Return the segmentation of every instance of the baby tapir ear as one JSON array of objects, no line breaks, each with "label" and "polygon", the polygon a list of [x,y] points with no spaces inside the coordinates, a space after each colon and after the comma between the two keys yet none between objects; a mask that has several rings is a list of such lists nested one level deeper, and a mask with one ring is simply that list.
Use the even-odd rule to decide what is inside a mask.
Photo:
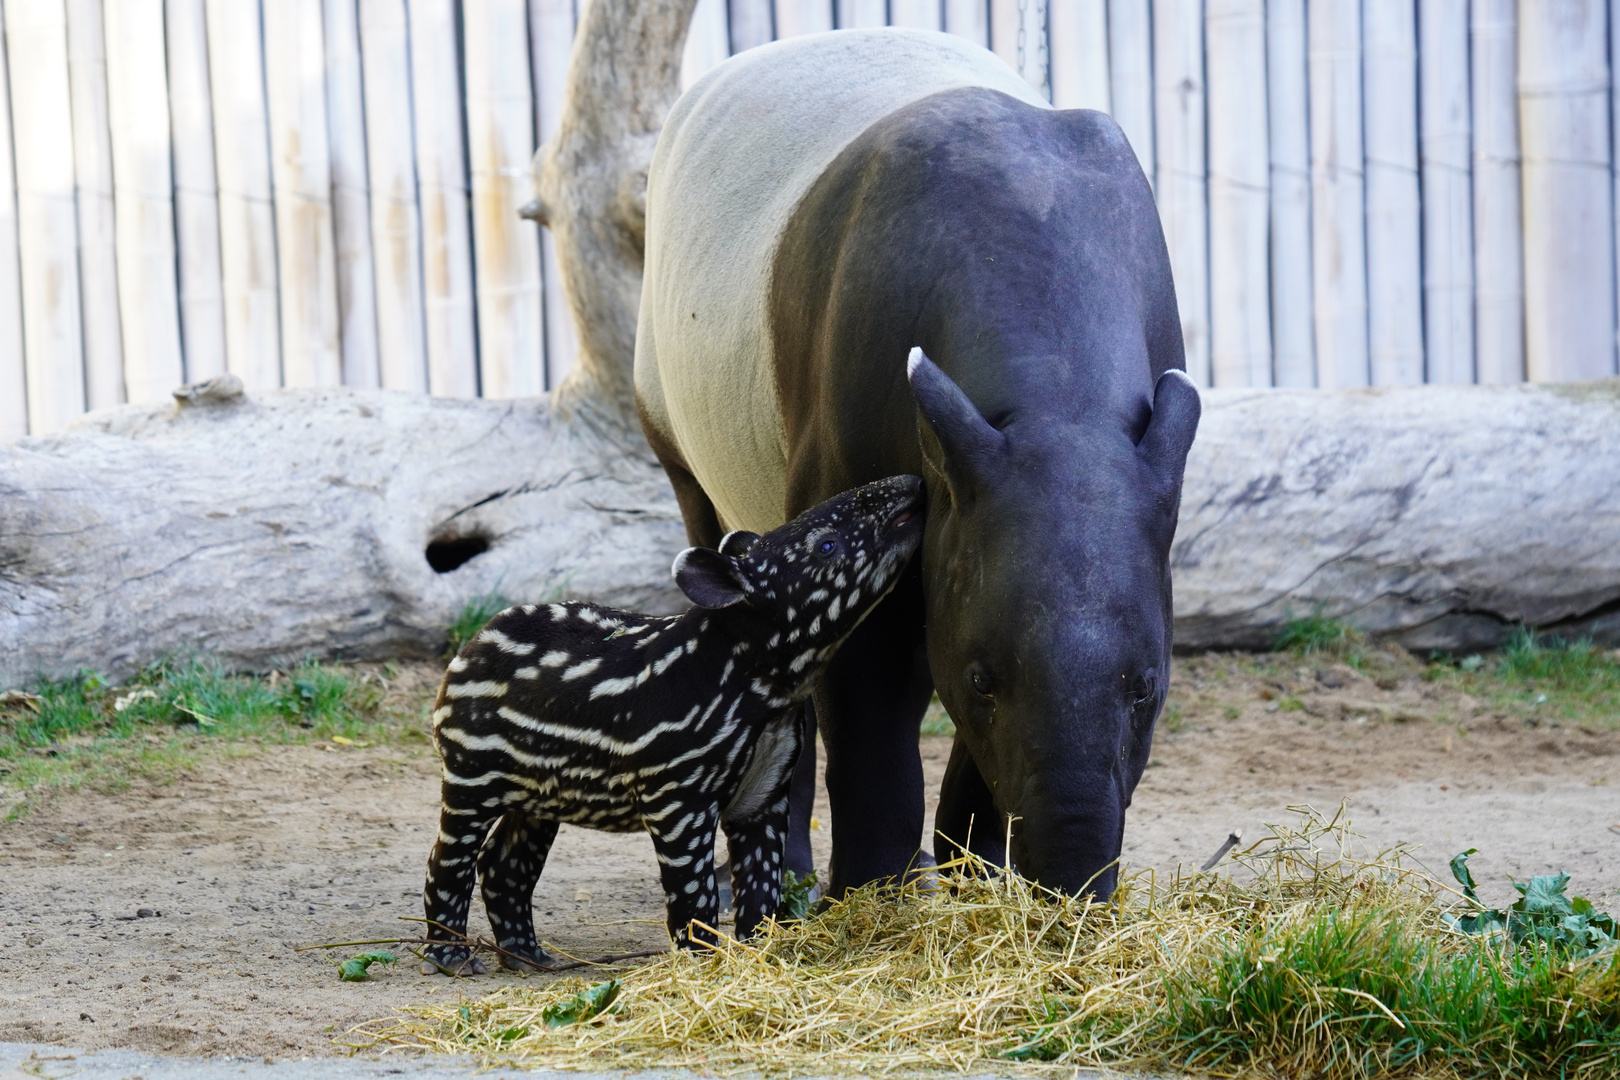
[{"label": "baby tapir ear", "polygon": [[681,552],[674,561],[672,572],[676,584],[692,602],[704,608],[717,609],[732,606],[745,599],[745,592],[741,576],[732,558],[708,548],[692,547]]},{"label": "baby tapir ear", "polygon": [[718,546],[718,551],[723,555],[735,558],[746,554],[760,539],[759,534],[743,530],[735,530],[726,534],[721,540]]}]

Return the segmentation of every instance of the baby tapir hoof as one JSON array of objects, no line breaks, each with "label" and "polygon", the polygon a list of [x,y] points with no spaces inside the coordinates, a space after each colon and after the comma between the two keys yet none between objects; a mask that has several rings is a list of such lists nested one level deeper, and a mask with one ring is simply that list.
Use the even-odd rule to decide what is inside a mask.
[{"label": "baby tapir hoof", "polygon": [[424,961],[421,967],[422,975],[442,974],[463,977],[487,974],[489,969],[485,963],[474,954],[460,961],[448,960],[439,965],[431,960]]},{"label": "baby tapir hoof", "polygon": [[521,951],[508,948],[500,957],[500,965],[507,970],[524,972],[549,970],[554,962],[553,958],[542,949],[537,948],[530,951]]}]

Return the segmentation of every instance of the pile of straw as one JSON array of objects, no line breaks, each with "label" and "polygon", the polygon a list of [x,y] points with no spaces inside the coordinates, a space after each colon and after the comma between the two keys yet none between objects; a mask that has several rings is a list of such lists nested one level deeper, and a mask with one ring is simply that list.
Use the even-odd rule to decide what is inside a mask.
[{"label": "pile of straw", "polygon": [[[1052,895],[1015,876],[969,861],[941,868],[935,885],[861,890],[807,921],[775,926],[753,943],[727,942],[705,955],[669,953],[628,973],[614,1009],[592,1021],[548,1029],[540,1014],[593,981],[568,979],[537,988],[508,988],[476,1001],[410,1007],[398,1018],[357,1028],[370,1042],[475,1055],[488,1062],[599,1069],[689,1066],[720,1073],[759,1071],[805,1073],[1108,1067],[1182,1067],[1214,1074],[1361,1076],[1478,1069],[1474,1032],[1437,1057],[1420,1019],[1396,1015],[1378,993],[1355,989],[1357,971],[1382,959],[1350,959],[1351,975],[1313,982],[1309,962],[1288,955],[1325,925],[1360,949],[1413,939],[1422,964],[1458,959],[1473,967],[1508,964],[1502,948],[1446,929],[1440,882],[1407,866],[1400,850],[1359,858],[1347,823],[1300,808],[1302,820],[1233,855],[1225,873],[1185,873],[1165,883],[1145,874],[1129,878],[1108,904]],[[1620,1074],[1620,994],[1611,985],[1615,1037],[1610,1047],[1564,1063],[1569,1075]],[[1257,1022],[1238,1000],[1275,976],[1281,989]],[[1516,1068],[1534,1071],[1540,1058],[1518,1055]]]}]

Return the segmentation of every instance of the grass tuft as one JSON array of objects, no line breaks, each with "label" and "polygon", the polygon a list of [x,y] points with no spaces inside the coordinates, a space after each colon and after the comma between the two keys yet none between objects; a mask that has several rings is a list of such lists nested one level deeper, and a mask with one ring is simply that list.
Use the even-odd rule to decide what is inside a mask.
[{"label": "grass tuft", "polygon": [[1310,616],[1288,620],[1275,639],[1273,647],[1276,652],[1291,652],[1302,655],[1322,653],[1343,657],[1351,655],[1366,643],[1365,635],[1338,619],[1325,616],[1318,612]]},{"label": "grass tuft", "polygon": [[449,644],[446,655],[454,655],[484,627],[493,617],[511,606],[511,601],[495,592],[474,597],[467,602],[447,631]]},{"label": "grass tuft", "polygon": [[0,799],[14,815],[41,793],[90,785],[107,789],[121,788],[132,775],[163,779],[192,764],[197,750],[208,741],[296,742],[316,738],[381,741],[400,731],[381,710],[383,688],[380,680],[332,665],[306,662],[266,677],[228,672],[221,665],[194,658],[165,660],[147,667],[124,684],[115,686],[89,671],[64,679],[38,681],[30,695],[10,695],[0,710]]},{"label": "grass tuft", "polygon": [[757,1071],[840,1073],[1038,1069],[1187,1069],[1211,1076],[1251,1075],[1349,1080],[1387,1076],[1604,1077],[1620,1076],[1620,958],[1612,951],[1580,961],[1547,946],[1455,933],[1444,919],[1457,894],[1427,875],[1404,867],[1400,851],[1357,857],[1347,823],[1305,816],[1230,858],[1225,874],[1182,874],[1166,885],[1138,874],[1108,904],[1054,894],[971,858],[941,868],[938,883],[858,890],[801,922],[771,924],[761,940],[725,942],[707,954],[671,953],[621,977],[614,1011],[559,1029],[545,1026],[545,1012],[591,988],[584,979],[503,990],[479,1000],[409,1007],[402,1016],[355,1029],[374,1046],[383,1043],[475,1055],[485,1062],[588,1069],[690,1067],[721,1074]]}]

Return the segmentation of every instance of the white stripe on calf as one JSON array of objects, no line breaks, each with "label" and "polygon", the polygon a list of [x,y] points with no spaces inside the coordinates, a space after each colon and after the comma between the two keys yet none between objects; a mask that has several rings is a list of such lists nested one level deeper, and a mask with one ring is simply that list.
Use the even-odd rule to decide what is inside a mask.
[{"label": "white stripe on calf", "polygon": [[503,682],[485,681],[470,681],[458,683],[449,683],[445,688],[445,696],[452,699],[469,698],[495,698],[504,697],[509,685]]},{"label": "white stripe on calf", "polygon": [[623,741],[596,730],[575,728],[536,719],[502,705],[497,711],[498,716],[526,730],[583,745],[604,749],[619,755],[634,754],[645,748],[659,736],[668,732],[683,730],[690,725],[698,710],[698,706],[693,706],[681,721],[659,723],[634,741]]},{"label": "white stripe on calf", "polygon": [[535,650],[535,644],[515,641],[497,629],[489,628],[481,632],[476,640],[493,644],[502,652],[517,656],[527,656]]}]

